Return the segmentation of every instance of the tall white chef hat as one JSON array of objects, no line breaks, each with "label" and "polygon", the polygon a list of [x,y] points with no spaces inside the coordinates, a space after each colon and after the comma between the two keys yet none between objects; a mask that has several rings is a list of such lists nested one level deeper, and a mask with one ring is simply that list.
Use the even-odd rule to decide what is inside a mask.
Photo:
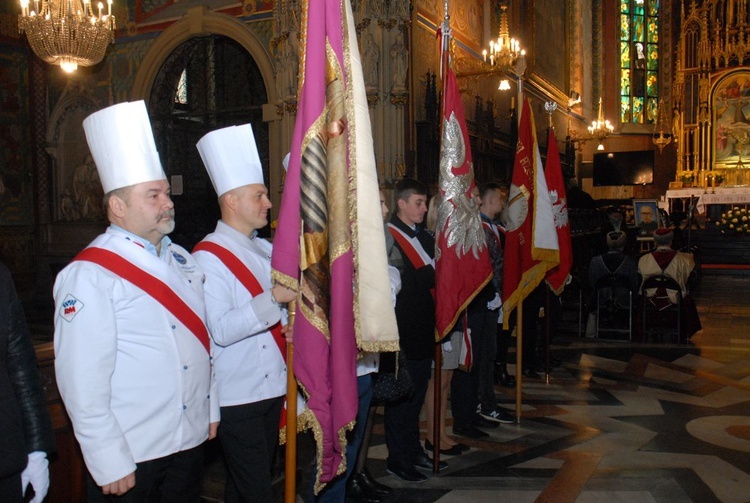
[{"label": "tall white chef hat", "polygon": [[105,194],[117,189],[145,182],[166,179],[155,144],[151,126],[144,100],[117,104],[93,113],[83,121],[83,126],[89,148],[97,168],[102,185]]},{"label": "tall white chef hat", "polygon": [[218,197],[235,188],[252,184],[264,184],[262,167],[251,125],[247,124],[239,126],[232,126],[210,132],[203,136],[196,145]]}]

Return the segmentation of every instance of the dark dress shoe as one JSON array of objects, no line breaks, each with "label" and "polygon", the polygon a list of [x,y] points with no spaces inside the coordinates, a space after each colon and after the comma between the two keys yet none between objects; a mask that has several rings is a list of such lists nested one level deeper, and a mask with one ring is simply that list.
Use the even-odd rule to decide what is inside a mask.
[{"label": "dark dress shoe", "polygon": [[537,379],[541,377],[540,376],[534,369],[530,368],[525,368],[522,372],[525,377],[533,379]]},{"label": "dark dress shoe", "polygon": [[380,495],[369,487],[363,482],[361,477],[357,476],[360,474],[353,474],[347,482],[346,491],[346,501],[356,501],[362,503],[380,503],[381,499]]},{"label": "dark dress shoe", "polygon": [[379,482],[373,478],[369,472],[366,467],[362,471],[353,475],[359,478],[361,484],[365,485],[375,492],[380,495],[388,495],[394,491],[388,486]]},{"label": "dark dress shoe", "polygon": [[[461,455],[466,450],[459,446],[469,447],[464,444],[457,444],[448,449],[439,449],[440,454],[451,456]],[[434,451],[434,447],[429,440],[425,440],[425,449],[429,451]]]},{"label": "dark dress shoe", "polygon": [[412,464],[400,461],[396,462],[391,462],[387,463],[387,472],[392,474],[408,482],[423,482],[427,480],[426,476],[418,471],[416,469]]},{"label": "dark dress shoe", "polygon": [[506,364],[499,364],[495,363],[495,378],[494,382],[505,387],[510,388],[515,387],[516,383],[515,376],[508,373]]},{"label": "dark dress shoe", "polygon": [[454,434],[457,435],[462,436],[473,439],[479,439],[484,438],[489,436],[489,434],[480,430],[472,425],[460,425],[454,424],[452,429]]},{"label": "dark dress shoe", "polygon": [[[425,452],[423,452],[417,456],[414,461],[414,466],[420,468],[432,470],[433,468],[433,459],[428,456]],[[444,461],[439,461],[439,470],[442,470],[448,467],[448,463]]]}]

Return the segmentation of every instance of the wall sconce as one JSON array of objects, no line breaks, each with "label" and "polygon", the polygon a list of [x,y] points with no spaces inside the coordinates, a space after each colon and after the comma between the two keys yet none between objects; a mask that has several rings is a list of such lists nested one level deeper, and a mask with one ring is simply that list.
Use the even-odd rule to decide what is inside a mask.
[{"label": "wall sconce", "polygon": [[509,80],[507,79],[502,79],[500,82],[498,89],[499,90],[503,91],[510,90],[511,86],[510,88]]}]

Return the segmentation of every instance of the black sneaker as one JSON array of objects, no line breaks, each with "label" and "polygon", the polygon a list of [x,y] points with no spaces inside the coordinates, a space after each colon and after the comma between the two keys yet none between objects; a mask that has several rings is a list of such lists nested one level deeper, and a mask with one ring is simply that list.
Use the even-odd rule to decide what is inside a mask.
[{"label": "black sneaker", "polygon": [[513,424],[516,417],[502,409],[496,409],[489,412],[481,411],[480,416],[489,421],[493,421],[498,423],[507,424]]}]

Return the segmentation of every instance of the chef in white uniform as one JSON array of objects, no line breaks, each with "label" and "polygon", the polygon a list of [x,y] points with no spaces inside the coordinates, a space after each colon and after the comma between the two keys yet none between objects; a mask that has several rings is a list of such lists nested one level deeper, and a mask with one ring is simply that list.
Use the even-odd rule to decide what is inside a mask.
[{"label": "chef in white uniform", "polygon": [[203,465],[203,443],[215,434],[220,414],[212,392],[210,347],[203,296],[204,273],[185,249],[171,242],[167,236],[174,228],[174,211],[168,184],[158,157],[145,104],[141,101],[115,105],[94,113],[82,123],[105,193],[105,208],[111,225],[58,274],[54,287],[56,311],[54,340],[57,383],[89,471],[88,501],[144,501],[155,496],[161,502],[199,502]]},{"label": "chef in white uniform", "polygon": [[206,274],[205,296],[221,410],[222,421],[218,432],[229,469],[225,493],[225,502],[272,502],[271,471],[279,434],[280,416],[287,384],[285,356],[285,339],[281,331],[286,318],[281,305],[295,299],[295,291],[271,283],[271,244],[257,235],[257,230],[266,227],[271,206],[251,125],[240,125],[209,132],[196,144],[219,199],[221,217],[214,231],[194,248],[194,257]]}]

